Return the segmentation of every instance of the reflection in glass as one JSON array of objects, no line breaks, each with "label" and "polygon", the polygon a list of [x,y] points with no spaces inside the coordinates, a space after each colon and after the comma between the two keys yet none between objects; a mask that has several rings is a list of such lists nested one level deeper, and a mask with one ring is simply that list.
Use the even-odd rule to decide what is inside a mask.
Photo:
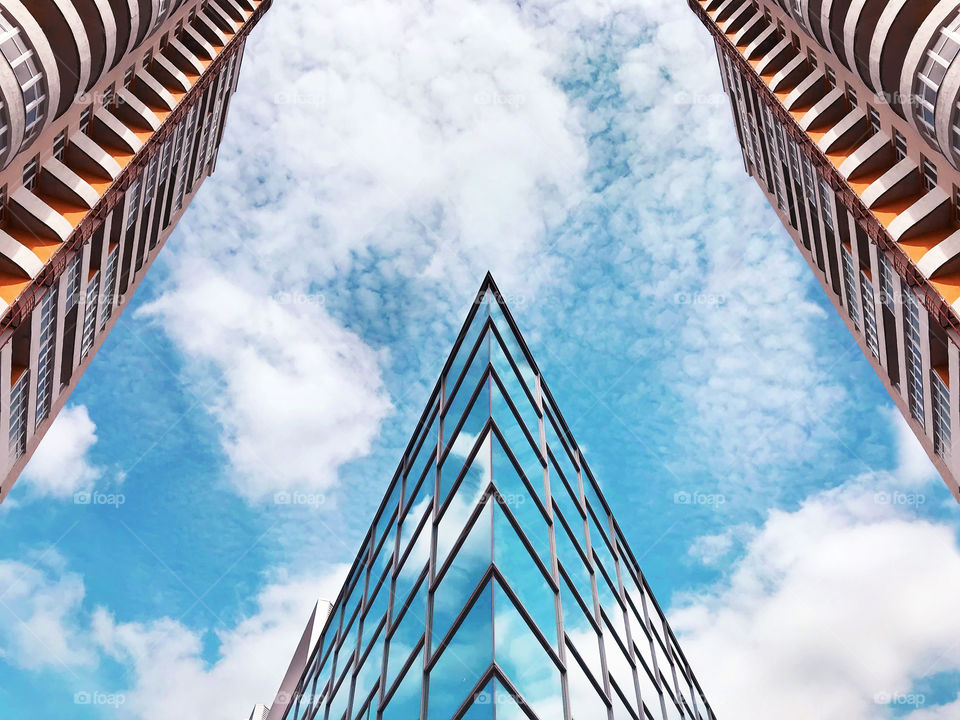
[{"label": "reflection in glass", "polygon": [[[496,661],[525,701],[540,718],[562,717],[562,696],[559,670],[518,610],[508,595],[497,582],[495,586],[494,606],[495,614],[494,618]],[[500,718],[500,704],[496,715]]]},{"label": "reflection in glass", "polygon": [[430,671],[428,710],[427,720],[450,720],[493,661],[492,588],[489,583],[480,594],[462,622]]},{"label": "reflection in glass", "polygon": [[471,528],[463,544],[456,553],[440,581],[434,594],[432,631],[435,646],[441,642],[491,564],[491,511],[489,501]]}]

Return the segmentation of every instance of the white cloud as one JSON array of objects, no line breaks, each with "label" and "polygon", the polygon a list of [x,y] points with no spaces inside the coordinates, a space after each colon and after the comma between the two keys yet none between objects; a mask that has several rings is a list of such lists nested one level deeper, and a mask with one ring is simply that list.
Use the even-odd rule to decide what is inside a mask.
[{"label": "white cloud", "polygon": [[256,702],[271,705],[317,597],[335,599],[349,567],[338,564],[321,576],[280,581],[263,588],[257,599],[258,611],[231,629],[218,632],[219,656],[213,664],[207,664],[202,657],[203,637],[169,617],[147,622],[118,622],[107,610],[99,609],[93,617],[93,638],[107,655],[129,667],[134,683],[122,693],[125,697],[124,713],[139,720],[166,720],[173,707],[182,720],[233,720],[246,717]]},{"label": "white cloud", "polygon": [[[342,464],[366,454],[389,408],[378,367],[389,360],[366,346],[363,338],[343,329],[320,302],[302,307],[278,306],[277,293],[310,294],[317,285],[355,272],[416,279],[461,304],[488,268],[523,294],[552,273],[551,259],[540,252],[546,228],[561,221],[581,196],[587,151],[573,113],[555,80],[555,59],[512,6],[462,0],[428,5],[412,1],[363,0],[356,3],[298,1],[276,4],[250,41],[215,175],[195,200],[163,257],[173,268],[168,291],[148,309],[192,360],[223,377],[223,394],[213,403],[240,493],[252,499],[279,489],[331,487]],[[380,297],[372,311],[389,312],[389,299]],[[363,279],[376,293],[380,281]]]},{"label": "white cloud", "polygon": [[729,579],[698,600],[690,599],[672,614],[672,624],[718,716],[760,720],[771,717],[816,717],[825,720],[874,720],[885,713],[876,699],[909,692],[917,679],[943,671],[960,669],[960,619],[955,610],[955,599],[960,596],[960,556],[954,528],[909,516],[900,508],[876,501],[874,478],[867,477],[808,499],[796,512],[773,511],[732,570]]},{"label": "white cloud", "polygon": [[896,440],[898,465],[895,473],[898,478],[911,487],[919,487],[932,480],[938,479],[939,475],[913,431],[902,414],[895,408],[890,408],[886,410],[894,427]]},{"label": "white cloud", "polygon": [[684,3],[659,3],[647,13],[648,30],[638,46],[627,54],[617,76],[637,120],[623,120],[633,152],[631,163],[634,172],[653,176],[642,185],[649,193],[629,200],[648,231],[639,248],[651,264],[636,285],[637,293],[654,298],[662,312],[653,321],[675,338],[676,369],[669,381],[691,405],[690,442],[712,447],[712,475],[730,474],[736,481],[725,493],[749,486],[751,491],[773,487],[767,468],[774,464],[794,461],[807,455],[812,439],[843,399],[843,389],[824,372],[837,357],[825,361],[812,339],[822,330],[823,312],[807,299],[810,272],[752,179],[746,177],[728,102],[722,90],[713,43]]},{"label": "white cloud", "polygon": [[102,471],[92,464],[88,456],[90,450],[97,441],[96,426],[90,417],[87,408],[81,404],[63,408],[54,421],[21,475],[22,482],[29,486],[34,496],[50,496],[58,498],[69,498],[77,491],[90,489]]},{"label": "white cloud", "polygon": [[318,302],[293,302],[289,295],[263,298],[217,273],[205,264],[180,267],[182,285],[140,311],[163,319],[168,332],[194,361],[216,368],[223,383],[202,395],[223,427],[223,443],[233,469],[231,479],[240,494],[255,500],[280,489],[323,490],[335,483],[339,465],[367,453],[381,421],[391,409],[380,378],[377,355],[356,336],[333,321]]},{"label": "white cloud", "polygon": [[64,571],[61,557],[54,551],[46,551],[40,557],[28,552],[27,559],[30,563],[8,560],[0,561],[0,658],[15,666],[30,670],[50,669],[71,671],[75,667],[91,664],[95,658],[78,629],[78,619],[85,593],[83,581],[79,575]]}]

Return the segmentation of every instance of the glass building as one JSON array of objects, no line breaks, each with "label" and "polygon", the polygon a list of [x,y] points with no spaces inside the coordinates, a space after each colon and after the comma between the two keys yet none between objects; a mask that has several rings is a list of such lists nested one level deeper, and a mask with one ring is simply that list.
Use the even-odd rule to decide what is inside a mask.
[{"label": "glass building", "polygon": [[709,720],[715,718],[600,491],[489,274],[465,323],[337,600],[292,695],[275,704],[269,717],[281,719],[485,720],[489,718]]}]

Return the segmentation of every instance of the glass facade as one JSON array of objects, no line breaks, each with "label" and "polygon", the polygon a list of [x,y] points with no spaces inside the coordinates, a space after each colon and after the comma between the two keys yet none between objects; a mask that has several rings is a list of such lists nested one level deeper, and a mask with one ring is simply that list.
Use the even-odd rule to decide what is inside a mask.
[{"label": "glass facade", "polygon": [[453,720],[510,719],[710,720],[714,717],[607,504],[494,285],[488,277],[475,302],[308,663],[284,718],[288,720]]}]

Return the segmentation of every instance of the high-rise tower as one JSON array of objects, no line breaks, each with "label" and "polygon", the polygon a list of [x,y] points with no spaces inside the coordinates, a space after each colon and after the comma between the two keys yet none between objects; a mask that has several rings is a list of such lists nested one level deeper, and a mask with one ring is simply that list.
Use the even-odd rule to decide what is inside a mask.
[{"label": "high-rise tower", "polygon": [[273,0],[4,0],[0,5],[0,439],[0,497],[2,501],[205,177],[212,172],[231,94],[235,88],[246,36]]},{"label": "high-rise tower", "polygon": [[291,694],[283,687],[267,716],[271,720],[380,720],[538,719],[705,720],[715,719],[626,541],[495,285],[488,275],[467,318],[333,608]]},{"label": "high-rise tower", "polygon": [[747,172],[756,179],[830,298],[956,498],[960,496],[960,200],[960,1],[946,0],[689,0],[689,4],[714,37],[725,90],[729,95]]}]

